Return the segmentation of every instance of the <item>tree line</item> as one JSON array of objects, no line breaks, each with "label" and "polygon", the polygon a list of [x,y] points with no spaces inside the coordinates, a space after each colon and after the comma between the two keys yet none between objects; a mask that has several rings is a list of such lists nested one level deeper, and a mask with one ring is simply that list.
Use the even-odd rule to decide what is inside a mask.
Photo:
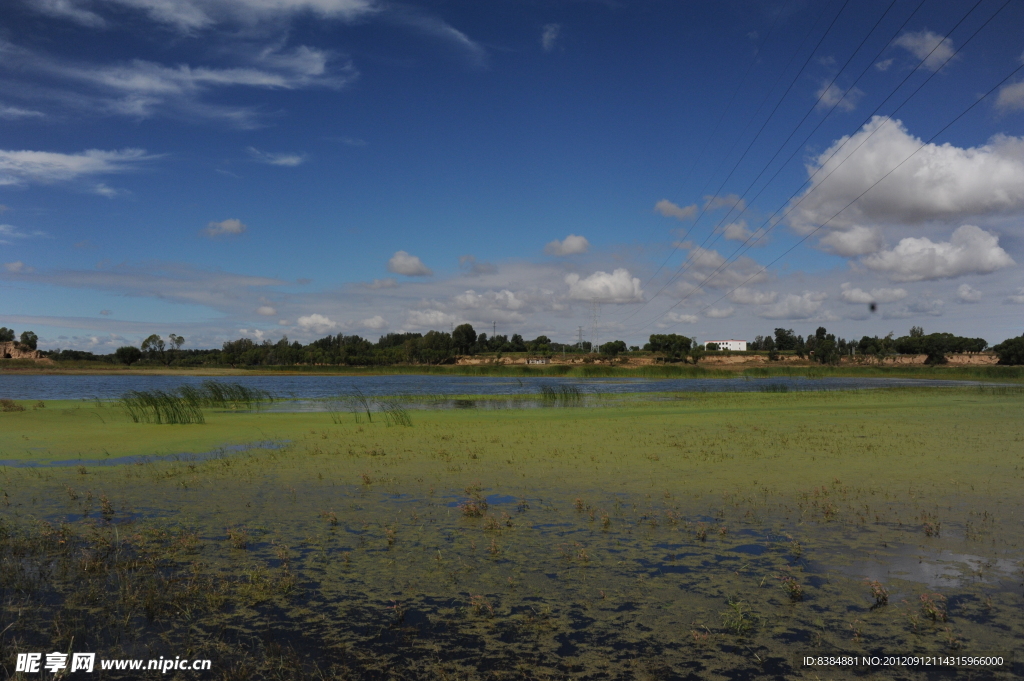
[{"label": "tree line", "polygon": [[[595,347],[589,342],[560,344],[543,335],[527,341],[519,333],[510,336],[477,334],[471,324],[461,324],[449,332],[431,330],[426,333],[388,333],[374,342],[357,335],[329,335],[305,344],[284,337],[275,343],[265,339],[261,342],[245,338],[225,342],[220,349],[183,349],[185,338],[172,332],[165,338],[152,334],[138,346],[123,346],[107,356],[86,351],[57,349],[43,352],[44,356],[63,361],[98,361],[131,365],[140,363],[182,366],[223,365],[235,367],[309,364],[318,365],[379,366],[399,364],[452,364],[459,355],[526,353],[537,355],[598,353],[607,358],[642,349],[617,339]],[[767,353],[770,360],[778,360],[781,353],[795,354],[825,364],[838,364],[842,357],[859,355],[880,358],[901,354],[926,355],[928,364],[944,364],[949,354],[982,352],[989,347],[985,339],[962,337],[947,333],[925,334],[921,327],[914,325],[906,336],[864,336],[858,341],[841,338],[821,327],[806,337],[796,334],[793,329],[777,328],[769,335],[756,337],[748,345],[748,351]],[[691,338],[677,334],[652,334],[642,350],[653,353],[666,362],[698,363],[707,353],[718,350],[713,343],[704,348]],[[1024,364],[1024,340],[1023,336],[1004,341],[990,349],[998,355],[1000,364]],[[17,341],[24,349],[36,349],[39,337],[31,331],[25,331],[18,337],[13,329],[0,326],[0,343]]]}]

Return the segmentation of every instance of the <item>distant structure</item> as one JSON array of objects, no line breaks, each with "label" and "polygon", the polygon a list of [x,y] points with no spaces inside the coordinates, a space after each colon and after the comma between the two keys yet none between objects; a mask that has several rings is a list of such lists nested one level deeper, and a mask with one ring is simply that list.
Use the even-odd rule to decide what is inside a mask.
[{"label": "distant structure", "polygon": [[26,348],[22,350],[22,346],[16,342],[2,342],[0,345],[0,358],[5,359],[41,359],[43,356],[41,351]]},{"label": "distant structure", "polygon": [[739,340],[731,339],[729,340],[710,340],[705,343],[705,347],[712,343],[717,344],[720,350],[741,351],[747,351],[747,340]]}]

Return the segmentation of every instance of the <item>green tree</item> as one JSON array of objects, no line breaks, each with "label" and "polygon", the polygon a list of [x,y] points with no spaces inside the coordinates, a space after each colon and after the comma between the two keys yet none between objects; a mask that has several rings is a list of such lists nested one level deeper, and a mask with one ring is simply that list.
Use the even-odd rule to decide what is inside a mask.
[{"label": "green tree", "polygon": [[141,351],[153,359],[163,355],[165,348],[165,344],[162,338],[156,334],[152,334],[143,341],[141,345]]},{"label": "green tree", "polygon": [[791,329],[775,328],[775,348],[780,351],[791,351],[796,349],[797,345],[797,338],[795,332]]},{"label": "green tree", "polygon": [[15,330],[5,327],[0,327],[0,342],[12,342],[16,339]]},{"label": "green tree", "polygon": [[709,352],[716,352],[720,350],[719,344],[714,342],[709,342],[705,344],[705,350]]},{"label": "green tree", "polygon": [[648,347],[650,351],[664,354],[665,361],[675,362],[680,361],[685,361],[687,355],[691,349],[693,342],[691,338],[676,334],[654,334],[649,337]]},{"label": "green tree", "polygon": [[600,346],[600,353],[607,356],[614,357],[619,354],[627,351],[627,347],[624,341],[618,340],[605,343]]},{"label": "green tree", "polygon": [[461,354],[469,354],[473,346],[477,339],[477,335],[474,329],[470,324],[466,323],[455,327],[451,335],[453,345],[456,351]]},{"label": "green tree", "polygon": [[33,331],[24,331],[20,337],[20,344],[33,350],[37,349],[38,336]]},{"label": "green tree", "polygon": [[1024,364],[1024,335],[1008,339],[992,348],[999,358],[999,364],[1004,365],[1019,365]]},{"label": "green tree", "polygon": [[914,338],[919,338],[924,336],[924,331],[922,327],[918,326],[912,326],[909,332],[909,337]]},{"label": "green tree", "polygon": [[696,366],[701,359],[705,356],[706,352],[704,347],[700,345],[694,345],[689,351],[690,358],[695,366]]},{"label": "green tree", "polygon": [[835,340],[834,336],[830,334],[829,337],[816,341],[814,358],[821,364],[835,365],[840,363],[841,355],[840,349]]},{"label": "green tree", "polygon": [[129,366],[142,358],[142,354],[140,350],[133,346],[121,346],[114,353],[117,360]]}]

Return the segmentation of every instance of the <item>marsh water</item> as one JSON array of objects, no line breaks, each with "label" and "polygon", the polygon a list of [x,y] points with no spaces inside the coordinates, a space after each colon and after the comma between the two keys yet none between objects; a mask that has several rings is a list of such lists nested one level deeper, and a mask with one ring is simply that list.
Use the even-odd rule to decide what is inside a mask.
[{"label": "marsh water", "polygon": [[[612,394],[671,392],[750,392],[852,390],[900,387],[954,387],[983,384],[969,381],[892,378],[828,377],[822,378],[784,377],[758,378],[686,378],[682,379],[525,377],[521,378],[422,375],[324,376],[242,376],[219,379],[268,392],[278,398],[312,399],[352,394],[358,390],[370,397],[391,396],[520,396],[535,395],[546,385],[572,384],[587,394]],[[6,375],[0,375],[0,397],[19,400],[115,399],[127,391],[172,390],[183,385],[197,386],[211,377],[170,375]]]}]

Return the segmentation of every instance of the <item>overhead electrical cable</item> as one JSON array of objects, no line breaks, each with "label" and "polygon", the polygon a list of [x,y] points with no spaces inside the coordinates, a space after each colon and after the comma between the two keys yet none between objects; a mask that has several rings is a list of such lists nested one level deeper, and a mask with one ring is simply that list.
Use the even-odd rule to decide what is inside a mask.
[{"label": "overhead electrical cable", "polygon": [[[720,265],[716,269],[671,307],[644,325],[640,330],[646,328],[687,300],[697,291],[702,289],[709,281],[723,271],[726,266],[734,262],[741,249],[745,252],[779,224],[795,209],[819,186],[841,167],[860,148],[877,132],[877,128],[866,137],[810,191],[789,207],[783,215],[769,228],[759,234],[756,232],[749,237]],[[842,209],[802,238],[797,243],[728,292],[700,310],[704,311],[745,285],[761,274],[769,267],[790,252],[797,246],[819,231],[860,198],[933,140],[1009,79],[1024,68],[1023,64],[1015,70],[925,142],[922,143],[918,149],[874,183]],[[953,53],[895,109],[893,113],[898,111],[947,63],[952,59],[987,25],[1009,4],[1011,0],[1006,0],[1002,6],[987,20]],[[827,164],[852,138],[851,136],[823,162],[808,181],[812,180]],[[766,220],[762,227],[767,224],[791,201],[797,197],[795,193]],[[756,234],[757,238],[753,239]],[[752,238],[753,242],[749,243]]]}]

